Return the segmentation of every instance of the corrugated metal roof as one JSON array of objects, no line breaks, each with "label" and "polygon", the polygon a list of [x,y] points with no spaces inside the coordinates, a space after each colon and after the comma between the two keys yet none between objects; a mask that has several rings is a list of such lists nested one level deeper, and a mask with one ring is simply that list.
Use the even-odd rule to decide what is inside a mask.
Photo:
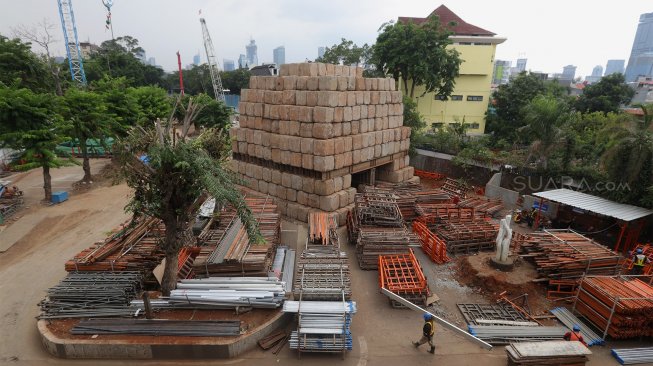
[{"label": "corrugated metal roof", "polygon": [[625,221],[631,221],[653,214],[653,211],[643,208],[631,205],[618,203],[588,194],[566,189],[558,189],[535,193],[534,192],[533,196],[556,202],[591,212]]}]

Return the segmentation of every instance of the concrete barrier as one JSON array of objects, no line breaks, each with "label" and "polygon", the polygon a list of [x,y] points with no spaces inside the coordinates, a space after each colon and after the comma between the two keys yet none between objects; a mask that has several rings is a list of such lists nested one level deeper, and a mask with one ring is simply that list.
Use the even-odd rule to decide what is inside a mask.
[{"label": "concrete barrier", "polygon": [[505,207],[509,208],[513,206],[517,203],[519,197],[519,193],[515,191],[500,187],[502,177],[502,173],[495,173],[485,186],[485,196],[489,198],[500,198],[503,202]]},{"label": "concrete barrier", "polygon": [[37,325],[45,349],[55,357],[67,359],[223,359],[236,357],[256,346],[257,342],[277,329],[285,327],[293,317],[293,314],[279,312],[277,315],[251,333],[239,337],[235,339],[221,342],[203,339],[199,339],[195,342],[170,344],[166,343],[130,343],[125,335],[125,340],[87,339],[63,339],[58,337],[48,329],[46,320],[38,320]]}]

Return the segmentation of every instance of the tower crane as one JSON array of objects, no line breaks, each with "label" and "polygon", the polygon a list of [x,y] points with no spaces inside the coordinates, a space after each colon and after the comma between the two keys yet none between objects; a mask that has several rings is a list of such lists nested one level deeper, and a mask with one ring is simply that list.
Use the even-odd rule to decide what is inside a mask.
[{"label": "tower crane", "polygon": [[221,79],[220,77],[219,70],[213,44],[204,18],[200,18],[200,22],[202,27],[204,45],[207,57],[207,62],[209,67],[214,93],[216,100],[220,101],[225,102],[225,98]]},{"label": "tower crane", "polygon": [[83,66],[83,62],[82,55],[79,43],[73,10],[72,0],[58,0],[58,5],[64,37],[71,75],[72,80],[83,86],[87,85],[87,82]]}]

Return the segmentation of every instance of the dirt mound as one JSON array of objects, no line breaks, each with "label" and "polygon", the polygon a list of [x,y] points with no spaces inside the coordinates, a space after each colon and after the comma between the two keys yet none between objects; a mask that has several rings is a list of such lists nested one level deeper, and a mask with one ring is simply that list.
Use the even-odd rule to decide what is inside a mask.
[{"label": "dirt mound", "polygon": [[99,173],[92,175],[92,183],[86,183],[81,180],[72,184],[73,192],[80,193],[87,192],[96,188],[109,186],[119,184],[122,179],[118,165],[113,159],[103,166]]}]

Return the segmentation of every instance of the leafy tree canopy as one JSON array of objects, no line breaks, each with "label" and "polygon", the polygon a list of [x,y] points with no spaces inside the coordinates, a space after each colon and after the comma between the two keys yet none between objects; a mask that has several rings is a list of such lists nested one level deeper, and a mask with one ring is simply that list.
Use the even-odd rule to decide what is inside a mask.
[{"label": "leafy tree canopy", "polygon": [[353,41],[342,38],[340,44],[335,44],[331,47],[327,47],[323,56],[319,57],[314,61],[319,62],[335,64],[353,65],[358,66],[367,64],[370,57],[372,48],[367,43],[360,47],[353,42]]},{"label": "leafy tree canopy", "polygon": [[603,77],[598,83],[589,85],[584,88],[583,93],[578,99],[576,103],[576,109],[582,112],[602,112],[604,113],[617,112],[620,106],[629,103],[634,94],[634,90],[627,85],[623,74],[617,73]]},{"label": "leafy tree canopy", "polygon": [[23,42],[19,39],[10,39],[0,34],[0,85],[24,87],[37,92],[46,92],[54,90],[52,77],[44,60],[32,52],[30,43]]},{"label": "leafy tree canopy", "polygon": [[172,109],[172,100],[167,94],[165,90],[154,86],[141,86],[143,87],[130,88],[126,91],[133,96],[136,102],[139,107],[138,124],[142,126],[152,126],[152,123],[158,118],[163,119],[167,119]]}]

